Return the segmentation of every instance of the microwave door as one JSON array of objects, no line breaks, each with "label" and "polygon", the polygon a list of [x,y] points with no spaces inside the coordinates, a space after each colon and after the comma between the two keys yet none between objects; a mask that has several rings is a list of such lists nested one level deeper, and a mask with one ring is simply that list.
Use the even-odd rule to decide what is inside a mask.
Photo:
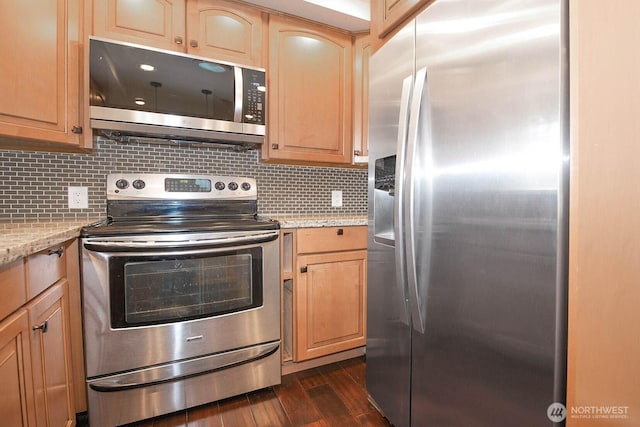
[{"label": "microwave door", "polygon": [[242,124],[245,119],[258,126],[249,129],[250,134],[262,136],[254,140],[236,137],[240,141],[263,142],[265,132],[263,116],[254,114],[246,110],[264,102],[264,92],[257,89],[264,88],[264,70],[250,70],[230,64],[193,56],[124,43],[118,43],[95,38],[90,38],[90,111],[92,128],[120,131],[127,134],[157,136],[169,138],[203,140],[234,140],[233,134],[248,133]]}]

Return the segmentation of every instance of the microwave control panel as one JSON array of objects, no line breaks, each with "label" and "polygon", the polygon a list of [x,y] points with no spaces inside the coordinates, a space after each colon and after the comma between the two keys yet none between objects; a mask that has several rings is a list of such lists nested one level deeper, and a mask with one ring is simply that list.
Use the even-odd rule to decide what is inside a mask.
[{"label": "microwave control panel", "polygon": [[264,111],[266,105],[265,101],[266,97],[265,72],[263,71],[247,69],[242,69],[244,90],[243,115],[242,122],[247,123],[261,125],[265,125],[265,115]]}]

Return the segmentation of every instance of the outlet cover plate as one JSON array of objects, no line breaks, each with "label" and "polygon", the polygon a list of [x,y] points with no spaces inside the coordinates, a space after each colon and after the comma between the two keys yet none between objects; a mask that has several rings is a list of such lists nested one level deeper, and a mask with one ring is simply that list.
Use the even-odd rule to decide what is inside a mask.
[{"label": "outlet cover plate", "polygon": [[88,187],[74,187],[70,186],[68,189],[68,205],[70,209],[84,209],[88,208]]},{"label": "outlet cover plate", "polygon": [[342,199],[342,191],[340,190],[335,190],[331,192],[331,206],[334,207],[342,207],[343,204]]}]

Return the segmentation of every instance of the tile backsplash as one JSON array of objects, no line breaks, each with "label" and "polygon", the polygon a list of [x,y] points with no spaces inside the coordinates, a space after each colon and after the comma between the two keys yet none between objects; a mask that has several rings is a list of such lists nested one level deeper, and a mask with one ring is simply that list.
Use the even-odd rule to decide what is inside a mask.
[{"label": "tile backsplash", "polygon": [[[63,218],[68,219],[80,219],[106,216],[105,186],[106,174],[115,172],[182,173],[249,176],[257,179],[259,211],[261,215],[365,215],[367,210],[367,170],[357,169],[280,165],[259,163],[259,150],[239,151],[224,148],[193,146],[175,146],[138,143],[122,143],[99,139],[94,154],[84,154],[50,153],[0,150],[0,222],[17,222]],[[67,205],[67,186],[88,186],[89,200],[89,209],[69,209]],[[331,207],[331,190],[341,190],[343,194],[343,206],[339,208]]]}]

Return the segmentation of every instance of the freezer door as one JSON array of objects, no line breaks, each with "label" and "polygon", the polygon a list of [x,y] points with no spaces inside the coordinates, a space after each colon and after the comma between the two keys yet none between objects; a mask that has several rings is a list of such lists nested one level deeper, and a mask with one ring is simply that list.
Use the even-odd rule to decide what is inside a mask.
[{"label": "freezer door", "polygon": [[566,98],[562,96],[565,88],[562,2],[557,0],[486,0],[478,1],[438,0],[416,19],[416,88],[423,78],[423,85],[413,96],[422,98],[418,106],[410,112],[410,135],[415,129],[416,145],[408,151],[407,174],[413,182],[406,186],[414,194],[406,199],[413,217],[406,220],[413,240],[406,247],[415,254],[409,278],[414,274],[424,330],[413,326],[412,426],[553,426],[546,412],[551,403],[564,401],[565,280],[564,265],[567,220],[560,214],[566,206],[563,157],[566,153]]},{"label": "freezer door", "polygon": [[373,402],[396,427],[409,427],[410,401],[410,320],[406,304],[406,293],[402,261],[397,259],[396,254],[402,256],[401,218],[396,213],[401,206],[400,201],[402,180],[397,179],[397,174],[402,165],[408,122],[408,113],[411,89],[413,82],[413,57],[414,25],[409,25],[372,56],[370,61],[369,198],[368,276],[367,331],[367,389]]}]

